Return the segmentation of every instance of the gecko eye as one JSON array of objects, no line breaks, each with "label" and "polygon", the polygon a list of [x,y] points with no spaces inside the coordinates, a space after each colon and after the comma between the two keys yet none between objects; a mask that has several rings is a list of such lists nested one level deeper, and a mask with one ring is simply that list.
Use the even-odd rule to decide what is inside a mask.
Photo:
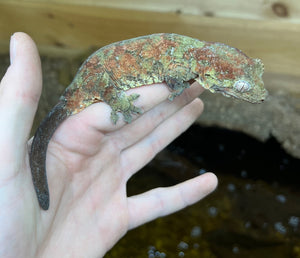
[{"label": "gecko eye", "polygon": [[243,80],[239,80],[237,81],[236,81],[233,87],[235,87],[233,88],[240,92],[245,92],[250,90],[251,88],[250,82],[249,84],[247,81]]}]

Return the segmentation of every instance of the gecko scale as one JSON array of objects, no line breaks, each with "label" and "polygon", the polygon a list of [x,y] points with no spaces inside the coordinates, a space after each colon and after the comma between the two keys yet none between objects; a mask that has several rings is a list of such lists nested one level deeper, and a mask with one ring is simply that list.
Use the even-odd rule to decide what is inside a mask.
[{"label": "gecko scale", "polygon": [[59,124],[69,116],[76,114],[92,104],[98,102],[106,102],[111,108],[111,123],[116,123],[118,119],[118,114],[122,114],[125,122],[130,123],[132,119],[132,115],[142,113],[140,108],[136,107],[133,103],[139,96],[138,94],[125,95],[125,91],[133,88],[156,83],[165,83],[170,90],[169,100],[171,100],[182,93],[192,82],[197,81],[203,87],[213,92],[219,92],[226,96],[234,97],[253,103],[262,103],[267,94],[262,78],[264,68],[262,62],[258,59],[252,59],[239,50],[221,43],[207,42],[185,36],[174,34],[153,34],[110,44],[93,53],[82,65],[71,83],[60,98],[58,102],[42,122],[36,132],[31,146],[30,161],[33,182],[40,206],[46,211],[49,207],[49,194],[46,171],[46,155],[48,143]]}]

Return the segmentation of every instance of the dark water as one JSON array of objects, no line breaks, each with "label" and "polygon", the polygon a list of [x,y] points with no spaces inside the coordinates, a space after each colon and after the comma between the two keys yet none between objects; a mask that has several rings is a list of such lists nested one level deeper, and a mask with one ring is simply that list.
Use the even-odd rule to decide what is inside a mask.
[{"label": "dark water", "polygon": [[203,128],[199,126],[193,126],[161,153],[151,163],[132,178],[128,185],[128,194],[133,195],[155,187],[173,185],[207,171],[213,171],[219,177],[219,185],[217,190],[207,198],[194,205],[172,215],[158,219],[129,232],[105,257],[247,257],[300,257],[300,161],[286,154],[277,142],[273,138],[264,144],[244,134],[217,128]]}]

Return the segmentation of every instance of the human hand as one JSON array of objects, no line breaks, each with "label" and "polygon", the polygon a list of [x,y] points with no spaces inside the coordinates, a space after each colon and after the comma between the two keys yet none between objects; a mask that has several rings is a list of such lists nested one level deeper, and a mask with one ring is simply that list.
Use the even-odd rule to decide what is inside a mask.
[{"label": "human hand", "polygon": [[27,142],[41,91],[42,81],[40,59],[34,42],[25,33],[15,33],[11,41],[11,64],[1,82],[0,89],[0,240],[0,257],[98,257],[103,255],[129,230],[158,217],[172,213],[200,200],[216,188],[217,180],[214,174],[208,173],[172,187],[155,189],[139,195],[126,197],[126,184],[129,178],[150,161],[158,152],[190,126],[203,110],[203,105],[200,99],[195,98],[204,90],[198,85],[194,84],[172,102],[167,100],[169,92],[166,86],[161,84],[139,88],[129,91],[141,94],[135,104],[144,110],[144,114],[130,124],[124,124],[121,118],[115,126],[110,122],[110,107],[103,103],[94,104],[78,114],[70,117],[58,128],[48,146],[47,159],[47,172],[50,195],[50,207],[48,211],[40,209],[33,186],[28,158],[31,141]]}]

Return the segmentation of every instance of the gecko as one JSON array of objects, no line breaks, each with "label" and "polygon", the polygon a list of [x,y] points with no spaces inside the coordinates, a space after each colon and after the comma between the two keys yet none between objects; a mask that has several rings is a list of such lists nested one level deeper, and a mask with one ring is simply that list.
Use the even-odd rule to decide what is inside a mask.
[{"label": "gecko", "polygon": [[31,147],[30,162],[33,184],[36,192],[39,204],[42,209],[47,210],[50,202],[46,171],[46,155],[48,143],[58,126],[68,117],[76,114],[94,103],[103,102],[109,105],[111,109],[111,122],[115,125],[121,115],[126,123],[130,123],[135,115],[142,114],[142,109],[134,105],[134,101],[138,98],[138,94],[127,95],[126,91],[130,89],[157,83],[165,83],[170,90],[169,101],[179,95],[195,81],[213,93],[218,92],[228,97],[232,97],[254,103],[260,103],[264,101],[267,95],[262,78],[264,66],[260,59],[253,59],[249,57],[240,50],[222,43],[202,41],[191,37],[175,34],[161,33],[143,36],[118,42],[102,47],[86,59],[79,69],[73,80],[62,95],[57,103],[41,123],[34,136]]}]

